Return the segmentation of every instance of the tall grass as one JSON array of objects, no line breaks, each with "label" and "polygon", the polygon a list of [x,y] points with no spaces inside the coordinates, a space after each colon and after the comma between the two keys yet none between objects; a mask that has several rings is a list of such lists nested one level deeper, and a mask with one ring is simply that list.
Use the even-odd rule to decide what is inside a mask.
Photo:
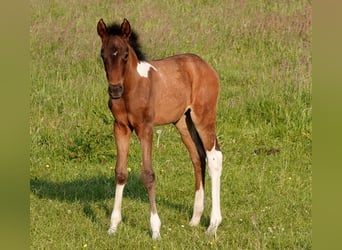
[{"label": "tall grass", "polygon": [[[30,30],[31,82],[30,133],[31,137],[30,176],[30,232],[32,249],[205,249],[312,249],[311,191],[312,179],[311,151],[312,137],[311,74],[311,3],[307,1],[178,1],[62,1],[30,0],[31,18]],[[153,164],[157,177],[157,204],[162,222],[162,241],[152,242],[149,233],[149,210],[148,199],[140,180],[141,151],[137,137],[132,137],[128,165],[130,172],[123,203],[123,222],[115,236],[106,235],[115,190],[113,171],[116,155],[112,129],[113,119],[107,107],[106,78],[99,56],[100,41],[96,32],[97,21],[102,17],[106,22],[121,21],[125,16],[139,35],[148,58],[154,59],[184,52],[196,53],[213,65],[220,75],[221,87],[218,110],[217,131],[224,157],[221,192],[223,221],[215,239],[204,235],[210,217],[210,180],[207,176],[206,209],[199,228],[192,228],[187,224],[192,213],[194,178],[190,160],[175,128],[171,125],[157,128],[162,131],[158,142],[153,143]]]}]

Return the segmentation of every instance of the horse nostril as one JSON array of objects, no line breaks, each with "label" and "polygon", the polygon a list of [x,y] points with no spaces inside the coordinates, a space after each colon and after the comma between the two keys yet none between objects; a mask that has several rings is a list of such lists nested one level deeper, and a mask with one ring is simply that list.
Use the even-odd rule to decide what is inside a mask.
[{"label": "horse nostril", "polygon": [[118,84],[114,85],[109,85],[108,88],[108,93],[111,98],[114,99],[120,98],[123,92],[124,88],[122,84]]}]

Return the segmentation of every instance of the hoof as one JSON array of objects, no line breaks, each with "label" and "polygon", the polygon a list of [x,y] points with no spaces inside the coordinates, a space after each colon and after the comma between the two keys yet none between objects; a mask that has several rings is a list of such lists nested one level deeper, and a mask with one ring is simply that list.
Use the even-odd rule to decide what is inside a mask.
[{"label": "hoof", "polygon": [[112,235],[116,233],[117,229],[118,228],[109,228],[107,232],[108,235]]},{"label": "hoof", "polygon": [[160,232],[158,231],[153,231],[152,234],[152,238],[153,240],[157,240],[161,239]]},{"label": "hoof", "polygon": [[208,236],[209,235],[215,235],[216,238],[216,233],[218,226],[221,224],[222,218],[220,213],[219,215],[214,217],[215,216],[211,216],[211,219],[210,224],[206,232]]},{"label": "hoof", "polygon": [[206,234],[210,236],[215,236],[216,238],[216,234],[218,226],[212,225],[210,225],[207,230],[206,233]]},{"label": "hoof", "polygon": [[196,219],[192,218],[189,223],[189,224],[191,227],[195,227],[198,226],[198,225],[200,221],[200,219]]}]

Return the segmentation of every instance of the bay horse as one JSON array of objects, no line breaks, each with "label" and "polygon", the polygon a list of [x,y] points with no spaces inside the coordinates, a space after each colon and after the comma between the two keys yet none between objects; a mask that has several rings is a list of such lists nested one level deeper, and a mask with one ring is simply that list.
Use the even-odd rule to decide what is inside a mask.
[{"label": "bay horse", "polygon": [[127,162],[130,136],[134,130],[141,144],[142,152],[142,169],[141,176],[142,182],[147,191],[150,204],[150,223],[152,234],[152,239],[159,239],[161,222],[157,212],[155,193],[156,180],[152,165],[152,151],[153,125],[174,124],[178,130],[182,140],[189,152],[194,169],[195,179],[195,194],[193,214],[190,222],[190,226],[197,226],[203,213],[204,207],[204,191],[205,169],[207,162],[212,186],[212,207],[209,226],[207,230],[207,234],[216,234],[216,230],[222,220],[220,205],[220,178],[222,170],[222,157],[215,131],[217,105],[219,90],[219,77],[215,70],[207,63],[198,56],[193,54],[181,54],[158,60],[147,61],[141,51],[137,35],[132,29],[127,19],[124,19],[121,25],[113,23],[107,26],[101,18],[97,25],[97,32],[102,41],[101,54],[107,78],[109,99],[108,105],[114,118],[114,134],[117,151],[117,157],[115,169],[115,179],[116,185],[114,206],[111,216],[109,234],[114,234],[122,219],[121,210],[124,188],[128,177]]}]

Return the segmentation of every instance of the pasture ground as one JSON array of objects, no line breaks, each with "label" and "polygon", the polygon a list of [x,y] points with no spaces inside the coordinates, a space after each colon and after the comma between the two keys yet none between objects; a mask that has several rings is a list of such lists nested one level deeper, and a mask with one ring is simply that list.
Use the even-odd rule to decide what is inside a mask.
[{"label": "pasture ground", "polygon": [[[308,249],[312,248],[312,94],[312,60],[311,56],[312,30],[311,26],[312,10],[310,1],[189,1],[117,1],[52,1],[30,0],[30,78],[31,82],[30,103],[30,249]],[[123,210],[123,221],[116,236],[107,235],[115,188],[114,181],[115,146],[112,134],[112,118],[107,106],[107,98],[105,73],[99,56],[100,40],[96,32],[97,21],[102,17],[106,22],[121,21],[125,16],[140,35],[140,39],[148,58],[155,59],[183,52],[196,53],[206,60],[218,71],[222,83],[218,108],[217,131],[224,157],[221,191],[221,201],[223,220],[215,238],[206,236],[205,231],[208,226],[211,206],[209,177],[206,183],[206,208],[199,227],[193,228],[188,225],[192,212],[194,192],[194,178],[190,160],[176,130],[172,125],[154,128],[161,131],[159,141],[156,131],[153,147],[153,163],[157,178],[157,204],[162,223],[161,241],[152,241],[149,232],[149,208],[147,195],[140,181],[141,152],[136,136],[132,137],[129,159],[129,180],[124,193]]]}]

